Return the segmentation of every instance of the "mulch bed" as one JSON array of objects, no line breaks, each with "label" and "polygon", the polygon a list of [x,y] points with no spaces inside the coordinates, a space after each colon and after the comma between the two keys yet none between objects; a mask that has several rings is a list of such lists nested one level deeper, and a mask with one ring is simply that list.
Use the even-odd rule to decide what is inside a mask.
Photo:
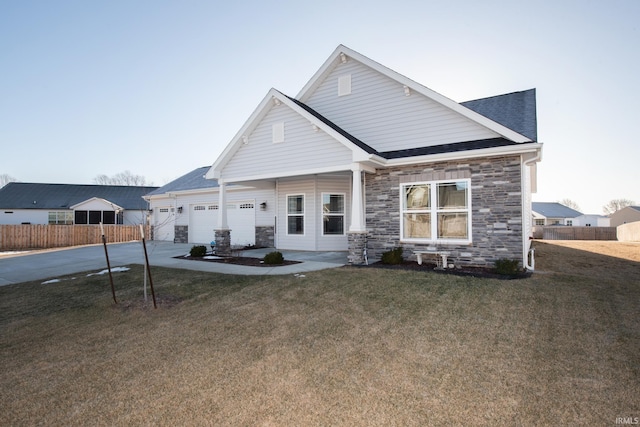
[{"label": "mulch bed", "polygon": [[[484,278],[493,278],[503,280],[507,280],[522,279],[530,277],[532,273],[527,271],[512,275],[507,275],[495,273],[492,269],[479,267],[466,267],[450,269],[437,269],[435,264],[424,263],[420,266],[414,261],[405,261],[400,264],[384,264],[381,262],[377,262],[367,265],[353,265],[354,267],[365,268],[376,268],[406,270],[421,271],[460,276]],[[209,259],[201,257],[181,256],[177,256],[173,258],[205,262],[214,262],[239,265],[259,267],[275,267],[296,264],[301,261],[284,260],[282,264],[272,265],[268,264],[264,264],[260,258],[246,257],[223,257],[219,259]]]},{"label": "mulch bed", "polygon": [[260,267],[276,267],[297,264],[301,261],[285,260],[280,264],[267,264],[263,263],[262,259],[258,258],[250,257],[223,257],[216,259],[211,259],[204,257],[180,256],[173,257],[177,259],[182,259],[205,262],[212,262],[230,264],[247,266]]},{"label": "mulch bed", "polygon": [[527,271],[518,273],[513,275],[498,274],[492,268],[472,267],[465,267],[449,269],[437,269],[435,264],[423,263],[421,266],[414,261],[405,261],[400,264],[384,264],[381,262],[377,262],[367,265],[361,265],[357,267],[406,270],[432,272],[440,274],[444,274],[460,276],[484,278],[491,278],[503,280],[523,279],[530,277],[532,273]]}]

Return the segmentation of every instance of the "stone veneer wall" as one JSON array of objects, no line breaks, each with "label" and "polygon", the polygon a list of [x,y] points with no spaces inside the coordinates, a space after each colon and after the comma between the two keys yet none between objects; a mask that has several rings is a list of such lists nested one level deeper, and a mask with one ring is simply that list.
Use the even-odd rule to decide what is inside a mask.
[{"label": "stone veneer wall", "polygon": [[188,226],[186,225],[176,225],[174,228],[174,243],[188,243]]},{"label": "stone veneer wall", "polygon": [[274,226],[255,226],[255,245],[258,247],[265,247],[270,248],[274,247]]},{"label": "stone veneer wall", "polygon": [[368,255],[365,250],[367,246],[367,232],[347,232],[348,240],[348,254],[347,258],[349,263],[357,265],[363,264],[367,262]]},{"label": "stone veneer wall", "polygon": [[[471,159],[458,162],[445,162],[422,165],[381,169],[373,176],[367,174],[366,189],[366,221],[368,234],[367,245],[369,259],[379,259],[384,251],[403,246],[405,258],[415,260],[412,249],[440,249],[452,252],[448,262],[458,265],[493,267],[495,260],[503,258],[522,260],[522,212],[521,165],[519,156],[504,156],[485,159]],[[438,180],[459,179],[470,178],[472,202],[472,241],[471,245],[423,244],[400,242],[400,194],[399,187],[401,183]]]},{"label": "stone veneer wall", "polygon": [[215,240],[216,244],[215,251],[216,255],[225,256],[231,256],[231,230],[214,230],[215,236]]}]

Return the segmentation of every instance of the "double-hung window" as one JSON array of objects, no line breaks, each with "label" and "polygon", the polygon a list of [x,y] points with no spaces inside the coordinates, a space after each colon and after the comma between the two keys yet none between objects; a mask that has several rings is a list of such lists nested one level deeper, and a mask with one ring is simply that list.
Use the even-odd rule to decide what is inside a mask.
[{"label": "double-hung window", "polygon": [[304,195],[289,195],[287,198],[287,235],[304,235]]},{"label": "double-hung window", "polygon": [[323,231],[323,235],[344,235],[345,211],[345,194],[334,194],[322,193],[322,209]]},{"label": "double-hung window", "polygon": [[471,207],[470,184],[469,180],[458,180],[454,181],[436,181],[401,184],[401,240],[421,242],[461,242],[466,243],[471,241]]}]

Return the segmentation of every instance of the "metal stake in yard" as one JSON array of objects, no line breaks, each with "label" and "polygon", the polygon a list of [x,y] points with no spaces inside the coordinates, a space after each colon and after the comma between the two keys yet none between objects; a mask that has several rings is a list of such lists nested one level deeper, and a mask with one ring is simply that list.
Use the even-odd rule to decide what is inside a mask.
[{"label": "metal stake in yard", "polygon": [[104,223],[100,222],[100,226],[102,238],[105,254],[108,270],[110,282],[113,298],[115,304],[117,304],[116,296],[111,270],[110,263],[108,255],[106,240],[103,224]]},{"label": "metal stake in yard", "polygon": [[146,270],[149,278],[150,288],[151,290],[154,307],[155,308],[157,308],[155,295],[153,285],[148,257],[145,240],[144,229],[142,224],[140,224],[140,228],[141,232],[143,248],[144,250]]}]

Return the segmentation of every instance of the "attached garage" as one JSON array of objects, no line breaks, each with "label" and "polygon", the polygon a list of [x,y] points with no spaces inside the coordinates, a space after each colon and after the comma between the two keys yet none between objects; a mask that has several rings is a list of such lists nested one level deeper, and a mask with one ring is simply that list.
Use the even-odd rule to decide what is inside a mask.
[{"label": "attached garage", "polygon": [[[231,202],[227,203],[228,225],[232,231],[231,236],[231,244],[241,246],[255,244],[255,202],[251,200],[245,201]],[[191,204],[189,212],[189,228],[188,226],[189,243],[209,244],[214,239],[215,231],[218,221],[218,204]]]},{"label": "attached garage", "polygon": [[[219,188],[216,180],[205,179],[205,175],[211,167],[205,166],[192,171],[145,196],[152,214],[151,221],[154,231],[154,240],[207,245],[215,239],[215,229],[219,227]],[[270,247],[274,245],[275,213],[275,182],[270,185],[263,185],[259,188],[229,185],[226,202],[227,210],[227,224],[231,232],[231,244],[235,246],[257,245]]]}]

